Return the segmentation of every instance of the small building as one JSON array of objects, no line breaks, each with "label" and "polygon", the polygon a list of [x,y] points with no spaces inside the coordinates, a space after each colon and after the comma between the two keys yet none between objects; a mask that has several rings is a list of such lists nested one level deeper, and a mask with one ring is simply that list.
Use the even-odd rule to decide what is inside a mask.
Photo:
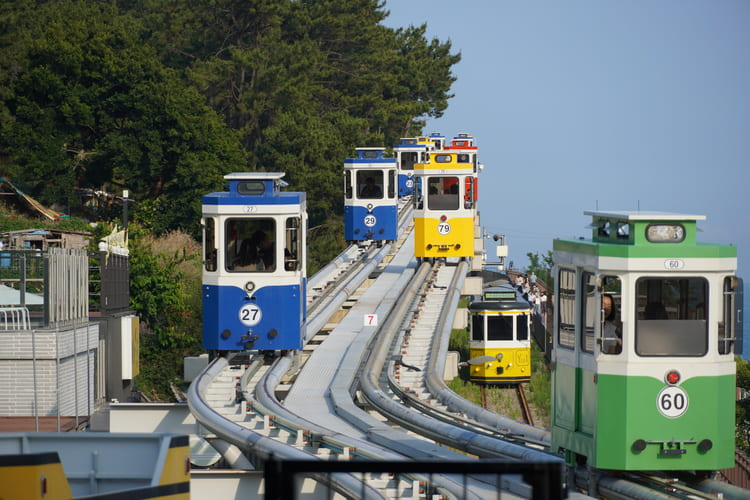
[{"label": "small building", "polygon": [[35,250],[46,251],[50,248],[83,249],[87,247],[91,233],[79,231],[70,231],[55,229],[24,229],[2,233],[0,237],[2,241],[2,248],[8,249],[31,250]]}]

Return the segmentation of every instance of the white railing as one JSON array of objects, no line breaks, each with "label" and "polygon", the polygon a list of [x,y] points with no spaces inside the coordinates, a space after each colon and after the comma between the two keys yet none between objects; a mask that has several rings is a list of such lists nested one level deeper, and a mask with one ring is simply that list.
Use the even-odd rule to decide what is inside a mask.
[{"label": "white railing", "polygon": [[0,326],[5,330],[30,330],[30,320],[28,308],[24,307],[0,307]]}]

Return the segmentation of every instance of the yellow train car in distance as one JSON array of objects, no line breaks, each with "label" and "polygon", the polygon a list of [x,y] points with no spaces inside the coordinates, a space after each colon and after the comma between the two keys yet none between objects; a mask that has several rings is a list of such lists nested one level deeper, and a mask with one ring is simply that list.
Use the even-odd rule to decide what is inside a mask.
[{"label": "yellow train car in distance", "polygon": [[427,163],[418,163],[414,165],[415,193],[413,197],[414,213],[415,256],[419,259],[442,257],[474,257],[474,222],[476,213],[477,191],[477,168],[470,155],[466,152],[441,150],[428,153]]},{"label": "yellow train car in distance", "polygon": [[471,381],[481,384],[516,384],[530,381],[531,372],[530,349],[530,330],[532,310],[530,305],[510,283],[499,283],[484,288],[481,300],[471,302],[468,307],[471,319],[470,324],[470,358],[468,362]]},{"label": "yellow train car in distance", "polygon": [[62,432],[58,433],[0,433],[0,497],[4,500],[22,500],[37,499],[52,500],[78,498],[116,498],[188,500],[190,496],[190,452],[188,436],[182,435],[151,433],[147,434],[82,432]]}]

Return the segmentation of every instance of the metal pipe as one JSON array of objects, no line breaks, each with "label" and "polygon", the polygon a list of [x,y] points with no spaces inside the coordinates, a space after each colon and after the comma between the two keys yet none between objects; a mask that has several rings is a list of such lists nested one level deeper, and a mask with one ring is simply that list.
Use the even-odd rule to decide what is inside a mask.
[{"label": "metal pipe", "polygon": [[[220,357],[213,360],[190,385],[188,393],[188,405],[193,415],[199,423],[224,440],[237,446],[246,453],[260,460],[266,460],[273,456],[292,459],[309,460],[314,460],[315,457],[293,447],[259,434],[237,424],[225,418],[213,410],[203,397],[211,381],[229,364],[226,358]],[[379,492],[371,487],[364,488],[361,481],[350,474],[335,474],[330,477],[331,485],[336,492],[352,498],[384,498]],[[318,481],[325,481],[327,477],[320,475],[310,475]]]}]

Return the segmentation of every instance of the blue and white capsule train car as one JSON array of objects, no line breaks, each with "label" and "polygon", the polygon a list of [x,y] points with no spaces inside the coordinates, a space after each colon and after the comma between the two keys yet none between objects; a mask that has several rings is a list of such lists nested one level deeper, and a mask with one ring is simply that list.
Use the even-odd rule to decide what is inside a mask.
[{"label": "blue and white capsule train car", "polygon": [[398,201],[397,192],[397,164],[395,158],[383,158],[384,147],[356,148],[357,158],[347,158],[344,162],[345,193],[344,208],[345,238],[348,242],[369,241],[395,241],[397,236]]},{"label": "blue and white capsule train car", "polygon": [[446,137],[438,132],[434,132],[430,134],[429,139],[434,145],[434,150],[441,150],[445,148],[446,142]]},{"label": "blue and white capsule train car", "polygon": [[428,137],[419,137],[417,138],[401,138],[401,142],[393,147],[393,151],[397,161],[398,167],[398,196],[411,196],[414,191],[414,165],[417,163],[426,163],[428,152],[435,149],[434,142],[430,141]]},{"label": "blue and white capsule train car", "polygon": [[218,351],[269,351],[302,349],[306,319],[306,271],[305,260],[307,218],[305,192],[282,192],[284,173],[253,172],[228,174],[229,191],[210,193],[202,197],[203,251],[203,347],[214,354]]}]

